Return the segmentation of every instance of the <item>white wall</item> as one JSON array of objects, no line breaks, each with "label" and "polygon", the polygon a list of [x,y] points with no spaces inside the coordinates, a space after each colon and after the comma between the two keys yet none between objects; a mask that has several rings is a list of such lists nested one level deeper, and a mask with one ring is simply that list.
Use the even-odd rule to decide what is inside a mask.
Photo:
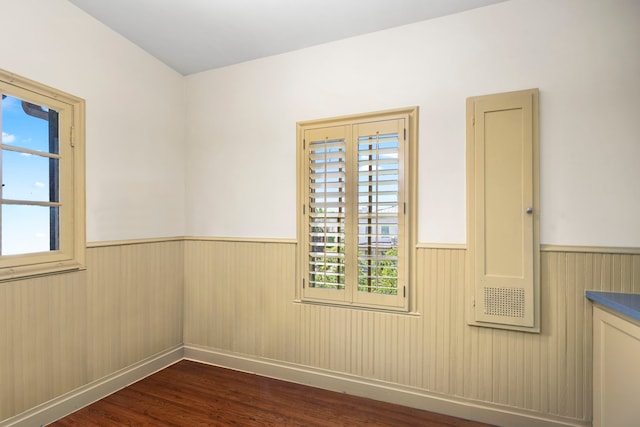
[{"label": "white wall", "polygon": [[634,125],[640,115],[640,25],[640,2],[633,0],[514,0],[458,14],[186,77],[188,103],[184,99],[184,78],[64,0],[0,0],[4,35],[0,42],[0,67],[87,99],[87,240],[96,241],[184,235],[295,238],[295,121],[415,105],[420,105],[419,241],[460,243],[465,241],[464,101],[467,96],[537,87],[541,90],[541,243],[569,245],[640,246],[640,166],[640,145]]},{"label": "white wall", "polygon": [[184,235],[184,78],[65,0],[0,0],[3,35],[0,39],[0,67],[86,99],[87,125],[87,241],[99,241]]},{"label": "white wall", "polygon": [[488,7],[194,75],[187,78],[187,235],[206,236],[295,238],[295,121],[416,105],[420,107],[419,241],[424,242],[465,243],[465,99],[470,96],[538,87],[540,91],[541,127],[541,242],[547,244],[640,247],[640,144],[635,124],[640,116],[640,25],[640,3],[636,0],[513,0]]}]

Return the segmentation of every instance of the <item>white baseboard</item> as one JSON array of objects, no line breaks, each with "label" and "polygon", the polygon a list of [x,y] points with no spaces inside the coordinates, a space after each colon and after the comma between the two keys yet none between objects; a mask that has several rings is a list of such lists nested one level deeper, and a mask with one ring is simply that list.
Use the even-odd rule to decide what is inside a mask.
[{"label": "white baseboard", "polygon": [[39,405],[13,417],[0,422],[0,426],[23,427],[43,426],[72,413],[125,387],[167,367],[183,359],[183,346],[181,345],[160,353],[91,383],[76,389],[59,397]]},{"label": "white baseboard", "polygon": [[521,427],[584,427],[591,426],[590,422],[553,416],[465,399],[427,392],[423,390],[391,383],[297,365],[274,360],[262,359],[226,352],[204,347],[185,345],[184,352],[185,359],[209,364],[319,388],[411,407],[498,426]]}]

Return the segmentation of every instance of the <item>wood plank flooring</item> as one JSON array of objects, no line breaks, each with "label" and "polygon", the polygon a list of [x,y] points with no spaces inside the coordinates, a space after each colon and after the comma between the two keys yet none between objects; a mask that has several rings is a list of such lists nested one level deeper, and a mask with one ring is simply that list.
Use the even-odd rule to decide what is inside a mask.
[{"label": "wood plank flooring", "polygon": [[393,426],[472,427],[487,427],[487,425],[415,409],[286,382],[185,360],[171,366],[70,415],[49,425],[57,427],[74,426]]}]

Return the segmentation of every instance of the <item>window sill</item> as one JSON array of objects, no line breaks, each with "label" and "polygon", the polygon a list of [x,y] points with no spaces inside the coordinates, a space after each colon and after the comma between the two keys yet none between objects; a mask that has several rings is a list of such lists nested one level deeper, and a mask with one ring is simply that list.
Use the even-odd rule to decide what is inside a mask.
[{"label": "window sill", "polygon": [[0,283],[19,280],[24,280],[57,274],[68,273],[86,270],[86,266],[76,262],[56,262],[50,264],[23,266],[17,267],[5,268],[0,270]]},{"label": "window sill", "polygon": [[421,317],[422,313],[415,311],[408,311],[401,309],[365,306],[354,304],[342,304],[309,300],[294,299],[292,302],[295,304],[339,308],[351,310],[368,311],[389,314],[395,314],[413,317]]}]

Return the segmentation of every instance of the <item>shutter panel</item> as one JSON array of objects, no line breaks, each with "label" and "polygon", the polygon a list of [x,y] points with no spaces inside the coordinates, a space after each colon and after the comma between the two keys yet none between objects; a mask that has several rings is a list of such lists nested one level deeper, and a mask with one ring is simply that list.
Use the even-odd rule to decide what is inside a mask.
[{"label": "shutter panel", "polygon": [[356,159],[357,169],[357,285],[354,300],[370,304],[393,304],[389,299],[395,298],[393,305],[400,306],[404,305],[403,292],[405,273],[399,269],[399,256],[404,255],[398,244],[404,239],[404,200],[401,162],[404,154],[404,120],[397,119],[359,124],[354,127],[357,150]]},{"label": "shutter panel", "polygon": [[[307,193],[308,259],[307,263],[308,273],[308,290],[313,296],[322,298],[322,294],[328,291],[344,291],[346,280],[346,260],[345,256],[346,238],[346,185],[347,163],[347,145],[348,129],[343,126],[307,131],[305,135],[308,172]],[[336,299],[333,294],[330,299]]]}]

